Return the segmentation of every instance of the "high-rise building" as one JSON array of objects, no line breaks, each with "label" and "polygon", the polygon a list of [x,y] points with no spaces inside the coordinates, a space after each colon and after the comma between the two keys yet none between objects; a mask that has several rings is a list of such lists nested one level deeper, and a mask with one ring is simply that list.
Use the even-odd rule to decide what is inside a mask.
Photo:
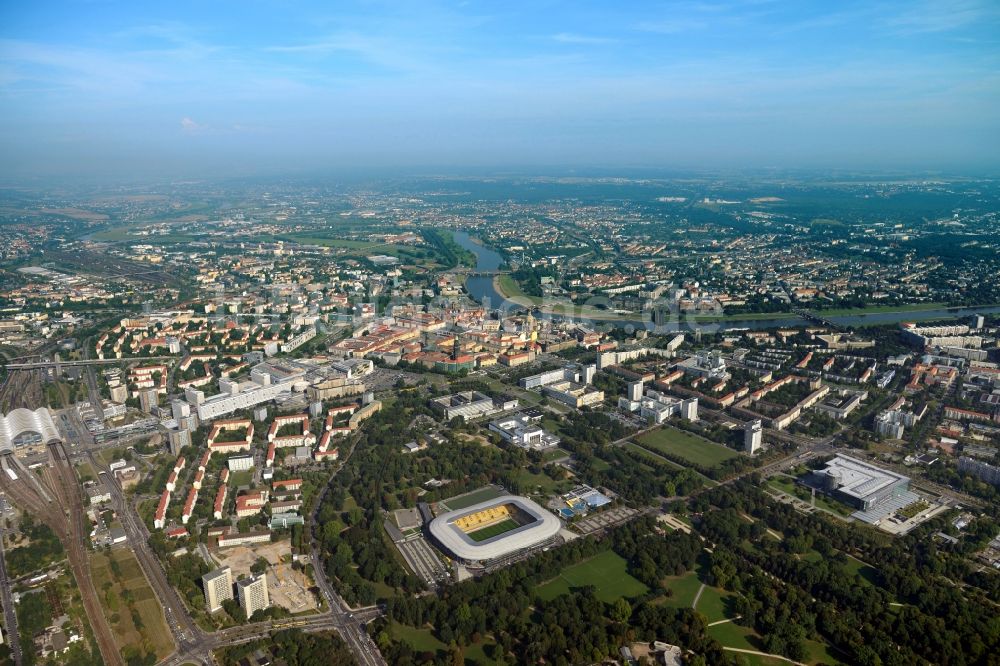
[{"label": "high-rise building", "polygon": [[170,449],[172,455],[179,455],[182,448],[191,445],[190,435],[190,431],[186,430],[172,430],[168,432],[168,438]]},{"label": "high-rise building", "polygon": [[150,413],[158,405],[159,395],[158,391],[154,387],[149,389],[144,389],[139,392],[140,406],[143,412]]},{"label": "high-rise building", "polygon": [[266,579],[266,574],[261,574],[257,576],[240,580],[236,582],[237,593],[240,605],[244,611],[248,620],[256,611],[268,608],[270,604],[268,595]]},{"label": "high-rise building", "polygon": [[128,390],[126,386],[122,384],[110,387],[110,396],[112,401],[118,403],[125,403],[128,397]]},{"label": "high-rise building", "polygon": [[641,400],[643,392],[643,381],[628,382],[628,399],[633,402],[638,402]]},{"label": "high-rise building", "polygon": [[754,454],[762,447],[762,421],[758,419],[747,423],[744,428],[744,449],[747,453]]},{"label": "high-rise building", "polygon": [[171,409],[173,418],[178,421],[183,419],[191,414],[190,404],[180,400],[173,400],[171,403]]},{"label": "high-rise building", "polygon": [[222,607],[222,602],[228,599],[233,599],[233,584],[231,570],[228,566],[210,572],[204,575],[202,579],[207,608],[210,613],[214,613]]}]

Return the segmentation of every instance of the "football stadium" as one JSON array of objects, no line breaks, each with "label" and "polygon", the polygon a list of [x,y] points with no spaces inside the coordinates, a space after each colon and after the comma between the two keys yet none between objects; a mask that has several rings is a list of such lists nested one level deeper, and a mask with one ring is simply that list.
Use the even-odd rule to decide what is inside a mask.
[{"label": "football stadium", "polygon": [[558,518],[529,499],[511,495],[505,495],[461,509],[448,512],[436,517],[430,524],[429,529],[431,535],[441,547],[455,558],[468,565],[488,567],[516,557],[528,551],[552,544],[562,526]]}]

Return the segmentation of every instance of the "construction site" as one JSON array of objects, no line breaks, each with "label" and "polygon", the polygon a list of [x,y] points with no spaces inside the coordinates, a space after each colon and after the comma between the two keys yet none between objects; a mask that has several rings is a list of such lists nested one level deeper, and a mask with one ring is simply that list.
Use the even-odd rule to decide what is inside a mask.
[{"label": "construction site", "polygon": [[216,551],[211,554],[220,567],[229,566],[234,579],[251,575],[251,566],[261,558],[265,559],[269,564],[266,570],[269,598],[272,605],[281,607],[295,614],[318,609],[319,605],[316,596],[309,590],[315,585],[307,573],[293,568],[291,549],[288,541],[250,546],[237,546]]}]

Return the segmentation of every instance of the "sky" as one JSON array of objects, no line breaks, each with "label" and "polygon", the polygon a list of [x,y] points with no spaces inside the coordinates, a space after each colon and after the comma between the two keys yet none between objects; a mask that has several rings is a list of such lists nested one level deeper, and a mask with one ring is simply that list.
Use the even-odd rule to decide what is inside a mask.
[{"label": "sky", "polygon": [[328,169],[597,168],[811,168],[1000,171],[1000,2],[993,0],[822,1],[706,0],[671,2],[516,0],[310,2],[257,0],[26,2],[0,0],[0,178],[126,178],[266,174]]}]

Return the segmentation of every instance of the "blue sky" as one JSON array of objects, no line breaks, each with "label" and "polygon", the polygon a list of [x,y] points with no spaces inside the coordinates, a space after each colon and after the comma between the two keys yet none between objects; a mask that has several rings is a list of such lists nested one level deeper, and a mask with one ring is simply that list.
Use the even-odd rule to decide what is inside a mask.
[{"label": "blue sky", "polygon": [[475,1],[201,2],[38,2],[0,2],[0,175],[190,175],[378,167],[420,168],[580,166],[595,167],[793,167],[993,169],[1000,163],[1000,3],[995,0],[826,2],[753,0],[658,2]]}]

